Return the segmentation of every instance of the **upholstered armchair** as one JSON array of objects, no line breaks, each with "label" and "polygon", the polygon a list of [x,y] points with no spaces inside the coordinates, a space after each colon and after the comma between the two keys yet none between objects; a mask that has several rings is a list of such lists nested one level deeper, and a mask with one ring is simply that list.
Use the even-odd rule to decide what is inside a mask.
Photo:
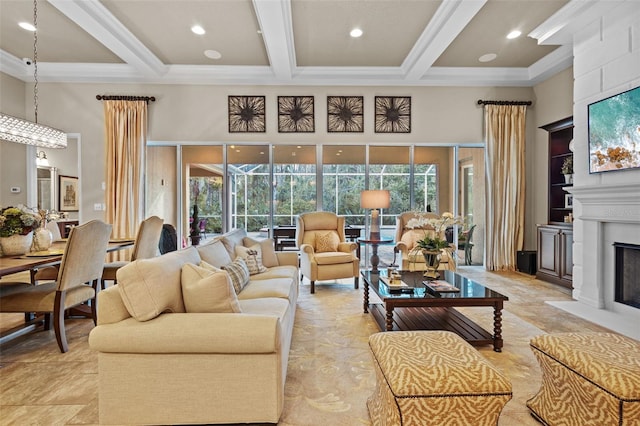
[{"label": "upholstered armchair", "polygon": [[345,241],[345,218],[330,212],[313,212],[298,215],[296,225],[296,239],[297,245],[300,249],[300,262],[301,282],[305,275],[311,281],[311,293],[315,293],[315,280],[327,280],[354,277],[354,288],[357,289],[359,284],[359,260],[356,255],[357,243]]},{"label": "upholstered armchair", "polygon": [[[401,258],[400,267],[403,270],[426,270],[426,265],[424,257],[420,251],[414,250],[416,241],[420,240],[427,236],[435,236],[435,229],[428,225],[422,228],[408,228],[407,223],[412,219],[417,217],[414,212],[404,212],[396,217],[396,232],[395,239],[394,256],[399,254]],[[452,249],[443,249],[439,267],[440,270],[455,269],[455,260],[452,254],[456,251]],[[439,216],[434,213],[423,213],[423,217],[429,217],[438,218]],[[445,239],[445,235],[440,235],[441,239]]]}]

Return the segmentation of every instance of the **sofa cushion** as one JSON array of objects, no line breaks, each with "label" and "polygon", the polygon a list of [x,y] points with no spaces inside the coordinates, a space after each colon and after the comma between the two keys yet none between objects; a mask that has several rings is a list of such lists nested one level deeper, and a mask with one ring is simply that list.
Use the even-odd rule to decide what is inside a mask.
[{"label": "sofa cushion", "polygon": [[246,247],[251,247],[259,243],[261,249],[262,257],[262,262],[265,267],[269,268],[279,266],[279,261],[275,251],[274,243],[273,239],[264,239],[259,241],[248,237],[243,238],[243,245]]},{"label": "sofa cushion", "polygon": [[257,244],[250,247],[246,247],[238,245],[236,245],[235,250],[236,256],[244,259],[247,265],[250,275],[253,275],[265,272],[267,271],[267,268],[263,265],[262,260],[261,246]]},{"label": "sofa cushion", "polygon": [[209,264],[219,268],[223,266],[232,262],[232,259],[225,247],[221,239],[217,239],[209,243],[202,245],[197,248],[201,258],[203,260]]},{"label": "sofa cushion", "polygon": [[237,258],[232,262],[228,264],[223,266],[222,269],[228,273],[237,295],[239,294],[249,281],[250,275],[246,262],[241,258]]},{"label": "sofa cushion", "polygon": [[256,281],[265,279],[280,278],[293,278],[297,277],[298,272],[298,268],[294,266],[288,265],[284,265],[282,266],[270,267],[263,273],[257,274],[251,276],[251,281]]},{"label": "sofa cushion", "polygon": [[182,266],[181,277],[181,281],[182,291],[186,312],[191,313],[197,312],[224,313],[237,313],[241,312],[237,297],[229,276],[225,271],[214,272],[193,264],[188,263]]},{"label": "sofa cushion", "polygon": [[291,278],[277,278],[265,280],[250,281],[238,295],[238,299],[241,300],[267,298],[280,298],[295,301],[297,296],[297,292],[295,287]]},{"label": "sofa cushion", "polygon": [[327,231],[325,232],[315,232],[315,251],[319,253],[328,252],[337,252],[340,241],[338,234],[334,231]]},{"label": "sofa cushion", "polygon": [[325,253],[316,253],[315,258],[318,265],[323,265],[342,264],[351,262],[353,259],[353,253],[335,252],[327,252]]},{"label": "sofa cushion", "polygon": [[271,315],[276,316],[282,320],[287,318],[287,312],[290,308],[288,301],[280,298],[264,298],[260,299],[255,299],[239,300],[239,303],[245,314],[260,315]]},{"label": "sofa cushion", "polygon": [[181,281],[181,273],[182,265],[189,263],[198,264],[201,260],[197,250],[192,247],[168,253],[161,256],[149,259],[140,259],[129,263],[118,270],[117,275],[118,287],[125,305],[130,315],[139,321],[146,321],[154,318],[164,312],[185,312],[182,296]]},{"label": "sofa cushion", "polygon": [[240,228],[236,228],[224,234],[220,239],[223,243],[227,250],[230,256],[233,258],[236,256],[235,251],[235,247],[238,245],[243,245],[243,240],[247,235],[245,230]]}]

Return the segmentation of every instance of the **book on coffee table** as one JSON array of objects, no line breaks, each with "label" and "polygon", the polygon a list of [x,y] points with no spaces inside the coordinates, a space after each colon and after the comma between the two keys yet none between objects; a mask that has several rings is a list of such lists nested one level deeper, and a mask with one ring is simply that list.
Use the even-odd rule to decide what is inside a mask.
[{"label": "book on coffee table", "polygon": [[448,293],[459,292],[460,289],[443,280],[432,280],[430,281],[424,281],[425,286],[431,290],[438,293]]}]

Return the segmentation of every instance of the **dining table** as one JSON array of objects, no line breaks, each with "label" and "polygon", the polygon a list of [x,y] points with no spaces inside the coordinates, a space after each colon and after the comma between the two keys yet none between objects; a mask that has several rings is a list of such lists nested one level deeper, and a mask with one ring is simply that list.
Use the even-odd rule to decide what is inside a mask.
[{"label": "dining table", "polygon": [[[37,268],[48,266],[54,266],[61,263],[63,253],[66,245],[67,239],[62,239],[54,242],[48,250],[37,252],[30,252],[23,255],[11,256],[0,256],[0,277],[12,274],[31,270]],[[134,245],[134,238],[120,238],[110,240],[107,249],[107,253],[129,248]]]},{"label": "dining table", "polygon": [[[64,238],[54,242],[48,250],[37,252],[30,252],[23,255],[11,256],[0,256],[0,278],[13,274],[32,270],[35,268],[60,265],[67,241],[68,239]],[[0,332],[0,344],[16,338],[33,330],[44,321],[44,316],[31,314],[24,317],[26,321],[22,324]],[[135,238],[117,238],[109,241],[105,256],[107,253],[129,248],[134,246]],[[81,305],[70,309],[69,314],[72,316],[91,317],[91,313],[89,307],[85,305]]]}]

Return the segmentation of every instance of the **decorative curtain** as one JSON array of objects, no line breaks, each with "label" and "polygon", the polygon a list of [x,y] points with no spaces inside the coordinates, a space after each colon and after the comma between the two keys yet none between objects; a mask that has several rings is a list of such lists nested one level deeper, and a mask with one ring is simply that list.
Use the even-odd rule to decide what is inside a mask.
[{"label": "decorative curtain", "polygon": [[522,250],[524,241],[525,166],[525,125],[526,105],[485,105],[486,171],[487,215],[485,262],[487,270],[516,270],[516,251]]},{"label": "decorative curtain", "polygon": [[[113,225],[112,238],[118,238],[135,237],[138,226],[144,218],[143,193],[143,183],[142,174],[147,131],[147,102],[143,101],[111,100],[104,100],[107,181],[106,186],[106,222]],[[129,253],[119,251],[113,254],[112,260],[125,260]]]}]

